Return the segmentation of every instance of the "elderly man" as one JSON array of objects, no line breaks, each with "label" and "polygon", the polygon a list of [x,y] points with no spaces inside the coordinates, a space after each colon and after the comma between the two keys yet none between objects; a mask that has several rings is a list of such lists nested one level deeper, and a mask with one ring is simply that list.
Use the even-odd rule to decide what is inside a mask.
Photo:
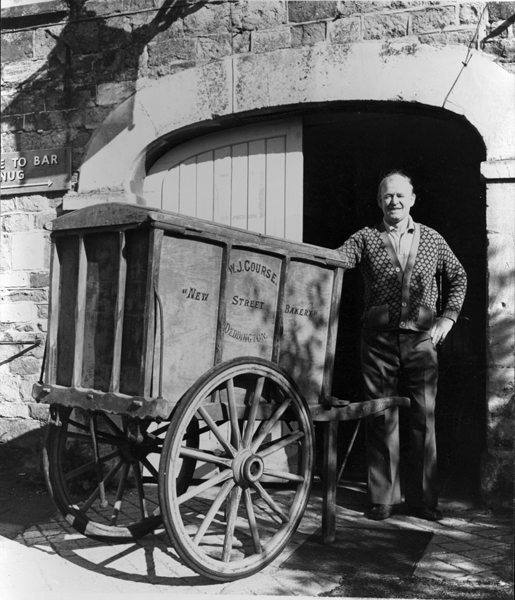
[{"label": "elderly man", "polygon": [[[410,397],[410,431],[409,466],[406,479],[405,502],[411,514],[432,521],[440,520],[443,514],[438,510],[435,426],[434,421],[438,370],[436,346],[443,342],[456,321],[464,300],[466,289],[466,273],[442,236],[432,229],[413,221],[410,212],[416,198],[410,178],[399,172],[392,172],[381,181],[378,191],[378,204],[384,215],[383,221],[375,227],[367,227],[352,235],[339,250],[351,269],[359,264],[365,284],[364,311],[362,318],[361,362],[367,400],[398,394],[399,377],[406,384],[402,394]],[[367,513],[368,518],[379,520],[387,519],[401,502],[399,467],[399,436],[398,413],[396,407],[368,417],[367,426],[368,493],[371,506]],[[447,281],[449,287],[442,314],[436,315],[438,289],[436,277],[440,273]]]}]

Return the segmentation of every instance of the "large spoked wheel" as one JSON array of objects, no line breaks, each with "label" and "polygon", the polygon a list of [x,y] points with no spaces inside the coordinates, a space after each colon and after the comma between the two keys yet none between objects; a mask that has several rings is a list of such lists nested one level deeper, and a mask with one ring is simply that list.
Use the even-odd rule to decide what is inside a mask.
[{"label": "large spoked wheel", "polygon": [[[49,426],[44,453],[44,469],[48,487],[57,507],[69,523],[78,531],[87,536],[99,539],[135,539],[152,531],[162,524],[158,499],[158,466],[165,436],[169,426],[168,422],[158,424],[153,422],[75,408],[53,407],[54,419]],[[186,490],[194,471],[194,460],[188,458],[179,465],[177,485],[181,493]],[[195,421],[188,430],[189,437],[185,444],[194,447],[198,442],[194,433]]]},{"label": "large spoked wheel", "polygon": [[[313,470],[314,440],[312,423],[307,405],[291,378],[273,363],[257,358],[239,358],[219,365],[207,372],[182,398],[171,420],[160,463],[159,497],[165,527],[177,552],[187,565],[200,574],[219,581],[230,581],[256,573],[267,565],[282,551],[299,524],[309,498]],[[174,484],[181,460],[196,459],[196,472],[188,490],[181,493]],[[183,438],[193,422],[198,423],[199,449],[187,448]]]}]

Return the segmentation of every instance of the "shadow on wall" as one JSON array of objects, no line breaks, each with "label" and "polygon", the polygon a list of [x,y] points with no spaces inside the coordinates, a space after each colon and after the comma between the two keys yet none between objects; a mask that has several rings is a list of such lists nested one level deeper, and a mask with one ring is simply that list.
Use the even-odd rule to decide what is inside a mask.
[{"label": "shadow on wall", "polygon": [[[127,84],[126,98],[134,92],[138,78],[146,73],[148,44],[162,33],[164,42],[171,41],[170,32],[166,33],[177,21],[199,10],[206,4],[206,0],[188,3],[183,0],[165,0],[159,9],[146,8],[133,10],[127,14],[103,16],[87,7],[88,0],[66,0],[69,10],[69,18],[65,24],[50,25],[36,29],[36,53],[45,54],[44,59],[31,61],[31,66],[41,65],[19,86],[13,98],[3,110],[4,117],[12,119],[16,134],[10,151],[18,151],[73,144],[76,152],[73,168],[78,168],[85,147],[93,130],[107,117],[113,107],[98,105],[97,86],[107,83]],[[15,33],[16,38],[3,37],[8,47],[12,41],[29,44]],[[23,125],[18,127],[15,115],[24,115]],[[164,48],[173,55],[167,44]],[[182,40],[178,39],[175,43],[180,46]],[[23,66],[27,68],[29,63],[24,62]]]}]

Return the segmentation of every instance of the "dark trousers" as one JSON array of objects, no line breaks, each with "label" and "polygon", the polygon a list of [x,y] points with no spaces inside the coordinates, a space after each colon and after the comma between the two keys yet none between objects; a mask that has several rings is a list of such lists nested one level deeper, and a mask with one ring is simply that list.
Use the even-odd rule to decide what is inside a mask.
[{"label": "dark trousers", "polygon": [[[437,471],[434,415],[438,373],[438,367],[436,351],[427,332],[408,332],[390,331],[384,332],[364,330],[362,334],[361,359],[367,400],[394,395],[398,395],[398,383],[401,372],[403,377],[403,395],[410,397],[409,420],[410,425],[409,462],[406,476],[405,503],[413,506],[437,507]],[[371,504],[398,504],[402,502],[399,467],[399,432],[398,411],[397,407],[367,417],[368,496]]]}]

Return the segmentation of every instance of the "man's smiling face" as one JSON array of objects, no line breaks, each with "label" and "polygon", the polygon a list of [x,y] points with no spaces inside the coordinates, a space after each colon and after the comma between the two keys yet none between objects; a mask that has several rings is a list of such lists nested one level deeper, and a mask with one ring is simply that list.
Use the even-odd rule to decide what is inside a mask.
[{"label": "man's smiling face", "polygon": [[382,209],[386,222],[391,225],[395,225],[407,218],[416,198],[411,183],[403,176],[395,173],[383,181],[380,190],[378,201],[378,205]]}]

